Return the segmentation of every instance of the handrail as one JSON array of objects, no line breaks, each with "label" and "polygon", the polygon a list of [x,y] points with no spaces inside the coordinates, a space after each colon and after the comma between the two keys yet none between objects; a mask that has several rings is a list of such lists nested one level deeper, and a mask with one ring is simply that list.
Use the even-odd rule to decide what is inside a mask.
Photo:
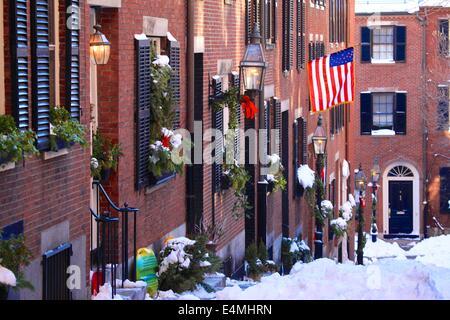
[{"label": "handrail", "polygon": [[139,210],[138,208],[128,207],[127,206],[123,207],[123,208],[116,205],[110,198],[101,184],[98,180],[94,180],[92,185],[96,185],[99,189],[103,195],[106,199],[110,206],[115,210],[119,212],[138,212]]},{"label": "handrail", "polygon": [[100,215],[94,213],[94,212],[90,207],[89,209],[90,211],[92,216],[94,217],[96,221],[107,222],[114,222],[119,220],[119,218],[114,217],[110,217],[103,215],[100,214]]}]

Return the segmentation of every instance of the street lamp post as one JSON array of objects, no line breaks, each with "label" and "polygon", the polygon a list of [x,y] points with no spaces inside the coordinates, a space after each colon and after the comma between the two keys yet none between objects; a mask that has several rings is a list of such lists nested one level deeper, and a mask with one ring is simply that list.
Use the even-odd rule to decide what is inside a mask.
[{"label": "street lamp post", "polygon": [[373,167],[371,170],[371,175],[372,197],[372,219],[371,230],[372,242],[377,242],[378,230],[376,222],[376,208],[378,200],[378,183],[380,176],[380,167],[378,163],[378,159],[376,158],[375,158]]},{"label": "street lamp post", "polygon": [[[256,104],[258,103],[256,98],[259,94],[259,104],[261,104],[261,98],[264,87],[264,78],[267,65],[264,55],[264,51],[261,43],[262,37],[257,23],[253,28],[253,32],[250,36],[250,42],[246,47],[243,58],[240,63],[240,77],[243,83],[244,93]],[[256,240],[266,242],[266,236],[267,186],[265,179],[261,179],[257,186],[258,215]],[[246,230],[248,225],[253,227],[249,229],[254,230],[255,218],[255,214],[252,214],[250,218],[245,219]],[[253,178],[255,171],[255,165],[246,161],[245,168]],[[248,182],[246,190],[247,194],[255,193],[255,185],[253,180]],[[255,121],[252,119],[245,119],[245,129],[255,129]],[[254,236],[246,233],[246,246],[254,241]],[[249,142],[246,141],[246,158],[248,157],[250,148]],[[260,125],[263,121],[265,117],[259,117]],[[256,207],[253,204],[251,211]]]},{"label": "street lamp post", "polygon": [[[314,146],[314,151],[317,157],[316,162],[316,174],[318,174],[321,180],[321,173],[324,167],[324,158],[326,147],[327,139],[325,131],[322,125],[322,115],[320,114],[318,119],[318,123],[312,139]],[[323,254],[323,239],[322,241],[323,234],[322,223],[317,216],[315,221],[316,227],[314,243],[315,245],[314,255],[314,259],[322,258]],[[321,213],[322,190],[316,189],[316,199],[319,212]]]},{"label": "street lamp post", "polygon": [[365,205],[365,199],[364,201],[365,194],[366,182],[367,180],[360,163],[359,169],[355,170],[355,198],[358,205],[358,236],[357,259],[357,265],[363,265],[363,252],[365,240],[363,240],[364,234],[363,235],[364,221],[364,217],[363,212]]}]

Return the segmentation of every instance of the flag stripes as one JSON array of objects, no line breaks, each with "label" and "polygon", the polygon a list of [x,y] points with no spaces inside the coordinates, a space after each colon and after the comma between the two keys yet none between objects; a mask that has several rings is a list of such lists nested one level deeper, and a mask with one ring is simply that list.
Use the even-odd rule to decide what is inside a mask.
[{"label": "flag stripes", "polygon": [[308,71],[309,89],[312,112],[323,111],[331,108],[337,105],[354,101],[354,90],[355,86],[354,75],[353,48],[350,48],[313,60],[308,63]]}]

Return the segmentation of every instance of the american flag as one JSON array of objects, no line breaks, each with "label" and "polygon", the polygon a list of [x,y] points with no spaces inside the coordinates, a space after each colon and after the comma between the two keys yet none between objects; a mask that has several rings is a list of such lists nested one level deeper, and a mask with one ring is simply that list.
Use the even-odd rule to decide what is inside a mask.
[{"label": "american flag", "polygon": [[354,64],[353,59],[354,51],[352,47],[347,49],[313,60],[308,63],[308,68],[309,90],[312,112],[323,111],[332,108],[333,106],[354,101],[354,90],[355,86],[354,73]]}]

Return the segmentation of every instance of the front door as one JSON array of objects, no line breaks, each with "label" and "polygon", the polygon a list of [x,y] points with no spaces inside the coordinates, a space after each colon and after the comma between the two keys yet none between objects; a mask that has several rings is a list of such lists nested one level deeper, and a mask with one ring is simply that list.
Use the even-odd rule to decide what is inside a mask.
[{"label": "front door", "polygon": [[413,181],[389,181],[389,234],[410,234],[413,230],[413,201],[412,197],[413,193]]}]

